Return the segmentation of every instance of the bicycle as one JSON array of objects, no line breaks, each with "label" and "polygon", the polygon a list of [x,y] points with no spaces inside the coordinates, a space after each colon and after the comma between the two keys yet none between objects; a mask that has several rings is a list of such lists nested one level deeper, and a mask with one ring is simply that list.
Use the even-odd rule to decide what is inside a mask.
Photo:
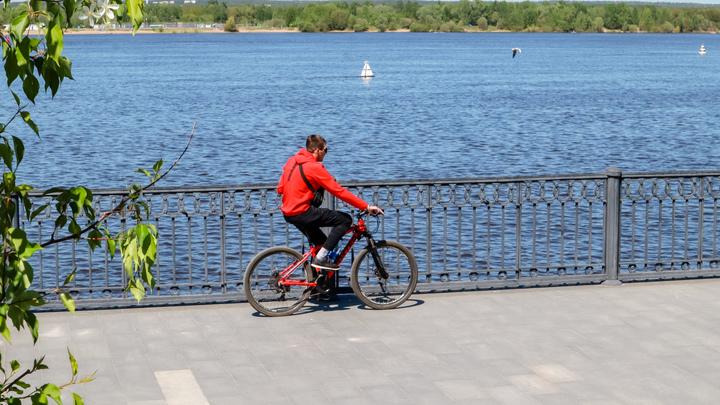
[{"label": "bicycle", "polygon": [[[312,293],[328,292],[327,282],[337,270],[318,272],[311,265],[311,261],[322,246],[312,246],[304,255],[288,247],[278,246],[266,249],[255,256],[248,265],[244,275],[244,290],[247,299],[254,309],[267,316],[285,316],[296,312],[308,301]],[[346,233],[352,235],[345,246],[337,255],[334,262],[339,265],[356,242],[363,237],[368,243],[352,262],[350,279],[352,290],[362,303],[374,309],[390,309],[398,307],[406,301],[414,291],[418,278],[417,264],[413,255],[407,247],[395,241],[375,240],[365,225],[364,217],[370,213],[365,209],[356,215],[356,221]]]}]

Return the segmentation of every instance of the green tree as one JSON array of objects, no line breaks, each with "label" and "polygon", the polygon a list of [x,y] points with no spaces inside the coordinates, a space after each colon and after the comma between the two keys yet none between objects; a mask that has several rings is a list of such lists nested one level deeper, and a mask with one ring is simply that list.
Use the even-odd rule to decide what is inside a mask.
[{"label": "green tree", "polygon": [[381,32],[385,32],[388,28],[389,22],[387,18],[387,17],[380,15],[382,16],[380,16],[376,18],[374,26]]},{"label": "green tree", "polygon": [[223,29],[228,32],[236,32],[239,30],[238,29],[235,23],[235,18],[233,17],[229,17],[224,26]]},{"label": "green tree", "polygon": [[367,20],[360,18],[359,17],[353,27],[354,32],[363,32],[368,30],[369,28],[369,24]]},{"label": "green tree", "polygon": [[652,6],[645,6],[640,13],[639,18],[639,28],[647,32],[654,32],[656,24],[656,13],[655,11],[656,7]]},{"label": "green tree", "polygon": [[331,12],[328,21],[328,25],[330,30],[344,30],[347,28],[350,15],[349,11],[342,9],[336,9]]},{"label": "green tree", "polygon": [[[2,43],[4,68],[9,92],[18,107],[0,126],[0,156],[4,169],[0,190],[0,237],[2,241],[0,267],[0,335],[10,343],[10,326],[28,329],[35,343],[39,336],[39,323],[31,309],[46,304],[46,300],[58,296],[70,311],[74,311],[74,302],[62,287],[47,294],[32,290],[34,271],[28,260],[39,250],[60,243],[85,241],[92,250],[102,246],[101,239],[106,241],[105,247],[113,257],[118,247],[129,283],[125,287],[139,300],[144,297],[147,287],[154,288],[152,271],[157,247],[157,229],[143,221],[149,214],[149,207],[143,195],[144,187],[136,182],[128,186],[128,194],[114,209],[104,212],[96,212],[91,191],[83,187],[65,189],[55,188],[46,191],[45,196],[53,200],[36,208],[28,195],[31,186],[23,184],[17,174],[26,152],[24,141],[8,132],[19,122],[24,122],[39,136],[39,130],[26,108],[28,103],[34,103],[42,87],[54,97],[65,79],[73,80],[71,61],[63,54],[65,30],[76,14],[89,23],[105,25],[118,19],[126,19],[132,22],[134,34],[144,21],[143,0],[129,0],[98,4],[90,0],[82,1],[45,2],[32,0],[13,19]],[[31,367],[21,365],[17,360],[10,359],[9,376],[0,363],[4,379],[0,379],[0,402],[14,404],[28,398],[33,404],[47,404],[50,398],[60,403],[61,390],[91,380],[93,376],[79,379],[76,360],[69,354],[72,373],[71,381],[64,385],[47,383],[35,388],[23,381],[28,375],[47,368],[42,358],[34,361]],[[29,222],[42,212],[55,210],[55,228],[48,240],[31,241],[14,221],[16,211],[22,209]],[[122,211],[129,213],[136,224],[118,235],[112,235],[101,226],[106,218]],[[162,159],[150,170],[139,170],[149,177],[151,186],[161,178]],[[32,23],[42,27],[40,35],[31,39],[28,28]],[[64,286],[72,281],[75,271],[67,268]],[[74,402],[82,405],[82,398],[73,393]],[[5,0],[3,11],[8,11],[11,1]]]}]

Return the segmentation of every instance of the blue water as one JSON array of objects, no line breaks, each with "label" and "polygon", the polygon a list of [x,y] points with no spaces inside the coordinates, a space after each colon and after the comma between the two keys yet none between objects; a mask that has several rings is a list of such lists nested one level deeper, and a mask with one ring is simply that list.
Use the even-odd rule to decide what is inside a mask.
[{"label": "blue water", "polygon": [[[719,170],[720,149],[720,36],[708,34],[666,35],[642,34],[476,34],[354,33],[350,34],[258,34],[86,35],[66,36],[66,53],[73,62],[74,81],[66,80],[54,100],[44,94],[30,110],[41,131],[41,141],[22,125],[13,124],[10,131],[25,138],[29,154],[20,173],[22,180],[37,187],[80,184],[97,188],[121,187],[140,176],[132,171],[139,167],[149,168],[158,157],[172,163],[184,148],[196,119],[197,125],[189,152],[163,182],[164,186],[275,183],[285,160],[302,146],[307,135],[318,132],[328,140],[329,151],[324,164],[338,180],[407,179],[600,172],[613,165],[626,171]],[[358,77],[366,59],[377,76],[368,81]],[[13,105],[9,92],[0,99],[0,110],[7,116]],[[513,60],[511,47],[520,47],[523,51]],[[709,54],[697,55],[703,42]]]}]

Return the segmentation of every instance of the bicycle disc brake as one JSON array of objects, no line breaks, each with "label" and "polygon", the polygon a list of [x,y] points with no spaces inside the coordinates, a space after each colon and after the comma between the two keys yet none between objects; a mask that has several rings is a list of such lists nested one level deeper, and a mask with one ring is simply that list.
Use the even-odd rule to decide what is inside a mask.
[{"label": "bicycle disc brake", "polygon": [[387,293],[386,287],[387,283],[388,280],[382,276],[382,273],[379,268],[375,267],[373,269],[378,281],[378,283],[383,293]]}]

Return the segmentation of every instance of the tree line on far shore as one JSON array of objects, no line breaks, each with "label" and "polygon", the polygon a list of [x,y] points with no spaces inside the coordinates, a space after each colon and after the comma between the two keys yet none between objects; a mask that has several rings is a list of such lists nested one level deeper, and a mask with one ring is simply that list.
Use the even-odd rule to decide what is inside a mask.
[{"label": "tree line on far shore", "polygon": [[[252,4],[233,6],[211,0],[209,4],[184,6],[164,4],[147,4],[144,13],[149,23],[193,22],[200,23],[225,23],[225,30],[233,31],[241,27],[281,28],[286,27],[296,28],[304,32],[351,31],[390,31],[405,29],[415,32],[439,31],[444,32],[477,31],[547,32],[639,32],[664,33],[717,32],[720,26],[720,7],[678,7],[613,3],[592,5],[578,2],[497,2],[472,1],[446,2],[421,5],[416,1],[376,4],[370,1],[334,2],[274,6],[265,4]],[[9,23],[24,5],[0,12],[0,22]],[[79,19],[73,26],[81,26]]]}]

